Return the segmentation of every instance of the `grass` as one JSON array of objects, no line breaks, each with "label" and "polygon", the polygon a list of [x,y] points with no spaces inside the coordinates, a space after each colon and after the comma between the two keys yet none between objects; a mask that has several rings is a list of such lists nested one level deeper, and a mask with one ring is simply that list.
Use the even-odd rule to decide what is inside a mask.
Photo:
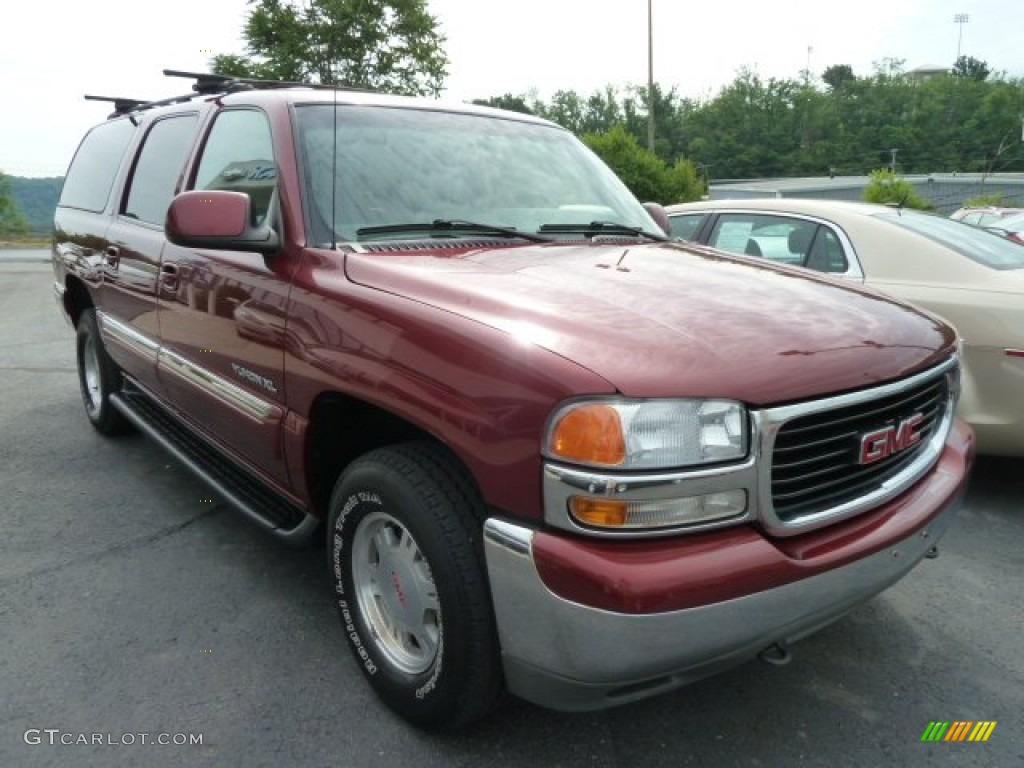
[{"label": "grass", "polygon": [[31,249],[46,248],[50,246],[52,239],[48,236],[41,236],[23,236],[11,239],[0,238],[0,249]]}]

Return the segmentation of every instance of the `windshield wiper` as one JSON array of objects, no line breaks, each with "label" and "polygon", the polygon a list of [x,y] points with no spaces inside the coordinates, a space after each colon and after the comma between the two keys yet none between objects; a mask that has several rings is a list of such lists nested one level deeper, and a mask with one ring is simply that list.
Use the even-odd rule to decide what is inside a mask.
[{"label": "windshield wiper", "polygon": [[431,222],[409,223],[374,226],[361,228],[356,231],[357,236],[411,232],[442,233],[463,233],[476,232],[512,238],[519,238],[533,242],[552,242],[551,238],[535,234],[523,232],[514,228],[494,225],[477,223],[455,219],[436,219]]},{"label": "windshield wiper", "polygon": [[538,231],[546,233],[581,234],[592,236],[607,234],[626,234],[657,241],[668,241],[669,239],[666,235],[647,231],[642,228],[611,221],[593,221],[589,223],[559,223],[543,224]]}]

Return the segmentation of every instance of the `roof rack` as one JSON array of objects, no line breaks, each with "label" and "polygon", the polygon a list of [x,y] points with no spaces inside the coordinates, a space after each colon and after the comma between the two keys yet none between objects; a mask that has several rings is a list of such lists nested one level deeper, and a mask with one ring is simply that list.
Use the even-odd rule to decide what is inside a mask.
[{"label": "roof rack", "polygon": [[153,108],[187,102],[200,96],[231,93],[240,91],[297,87],[326,90],[339,90],[361,92],[376,92],[371,89],[340,87],[322,84],[262,79],[212,73],[199,73],[167,69],[162,71],[165,76],[193,79],[192,92],[159,100],[149,100],[129,98],[86,95],[87,100],[110,102],[114,104],[114,112],[107,117],[110,119]]},{"label": "roof rack", "polygon": [[146,103],[146,100],[137,99],[122,97],[111,97],[91,95],[87,94],[83,97],[87,100],[109,102],[114,104],[114,112],[110,117],[126,114],[131,111]]},{"label": "roof rack", "polygon": [[166,69],[162,71],[165,76],[194,79],[193,90],[200,94],[231,92],[242,90],[271,89],[277,88],[300,87],[328,90],[368,90],[304,82],[263,79],[211,73],[198,73]]}]

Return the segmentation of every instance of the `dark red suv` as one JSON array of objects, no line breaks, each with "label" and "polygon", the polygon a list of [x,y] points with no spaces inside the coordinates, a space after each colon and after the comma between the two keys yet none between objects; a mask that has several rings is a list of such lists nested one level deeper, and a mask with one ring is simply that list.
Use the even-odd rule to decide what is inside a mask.
[{"label": "dark red suv", "polygon": [[70,167],[56,217],[53,254],[58,302],[76,329],[82,394],[91,424],[108,435],[134,426],[154,437],[254,521],[290,542],[325,536],[344,636],[373,687],[396,711],[423,727],[457,727],[487,714],[502,689],[550,707],[575,711],[603,707],[655,694],[753,657],[787,659],[789,645],[884,589],[933,551],[957,505],[973,455],[972,434],[952,416],[958,392],[957,338],[952,328],[920,310],[801,271],[667,240],[656,223],[657,206],[641,206],[607,168],[566,130],[533,117],[458,104],[200,77],[192,94],[155,103],[116,100],[114,115],[87,133]]}]

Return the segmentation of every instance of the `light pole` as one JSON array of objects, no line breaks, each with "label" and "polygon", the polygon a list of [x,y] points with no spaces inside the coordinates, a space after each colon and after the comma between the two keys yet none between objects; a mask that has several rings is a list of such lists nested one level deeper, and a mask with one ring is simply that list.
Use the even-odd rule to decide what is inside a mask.
[{"label": "light pole", "polygon": [[961,54],[961,47],[963,27],[969,20],[969,15],[964,13],[954,15],[954,21],[959,27],[957,51],[957,61],[959,61]]},{"label": "light pole", "polygon": [[654,102],[655,98],[653,68],[653,27],[652,0],[648,0],[648,113],[648,149],[653,153],[655,148],[655,106]]}]

